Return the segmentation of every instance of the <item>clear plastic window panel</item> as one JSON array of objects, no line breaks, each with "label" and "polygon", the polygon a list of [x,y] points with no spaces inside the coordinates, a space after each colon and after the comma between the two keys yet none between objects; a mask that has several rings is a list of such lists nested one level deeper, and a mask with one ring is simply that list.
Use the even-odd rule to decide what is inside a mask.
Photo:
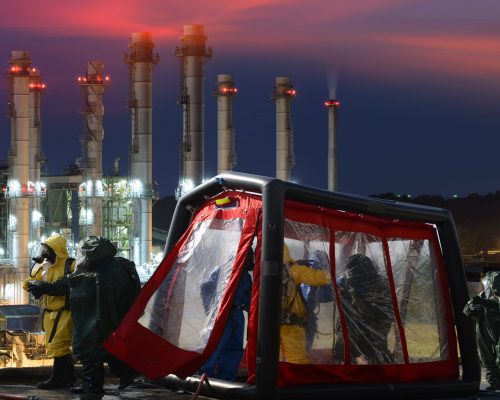
[{"label": "clear plastic window panel", "polygon": [[339,315],[332,282],[329,255],[330,248],[329,243],[330,232],[327,228],[318,225],[285,220],[285,248],[282,287],[282,304],[280,350],[280,361],[301,364],[334,364],[334,346],[337,333],[334,328]]},{"label": "clear plastic window panel", "polygon": [[428,240],[413,240],[397,238],[391,238],[388,242],[394,280],[402,324],[404,328],[410,363],[429,362],[447,359],[449,354],[443,297],[443,293],[440,289],[437,262]]},{"label": "clear plastic window panel", "polygon": [[215,219],[197,224],[187,242],[179,254],[177,259],[167,277],[148,302],[143,315],[139,320],[140,324],[180,348],[201,353],[205,348],[219,311],[219,307],[230,278],[240,239],[244,219],[223,220]]},{"label": "clear plastic window panel", "polygon": [[[335,235],[335,245],[336,279],[339,291],[340,302],[345,318],[349,341],[350,357],[350,363],[354,365],[404,363],[399,331],[395,317],[391,293],[387,275],[386,261],[381,238],[367,233],[339,231]],[[342,359],[345,350],[344,343],[339,341],[336,345],[336,357]],[[341,327],[339,323],[336,328],[340,331]]]}]

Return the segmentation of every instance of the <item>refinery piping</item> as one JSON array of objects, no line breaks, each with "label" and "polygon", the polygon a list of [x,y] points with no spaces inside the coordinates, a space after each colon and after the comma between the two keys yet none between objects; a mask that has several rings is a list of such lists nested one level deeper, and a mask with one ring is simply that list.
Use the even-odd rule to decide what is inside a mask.
[{"label": "refinery piping", "polygon": [[[89,235],[100,235],[110,238],[116,245],[119,255],[133,259],[139,270],[146,270],[149,277],[159,260],[153,259],[152,207],[158,196],[153,187],[152,165],[153,127],[153,69],[159,62],[159,55],[153,55],[154,45],[151,32],[133,33],[124,60],[129,70],[129,107],[131,115],[131,135],[128,177],[120,174],[119,158],[115,160],[114,172],[104,176],[102,167],[104,132],[104,91],[111,81],[109,76],[104,75],[104,63],[100,61],[88,61],[86,71],[77,81],[83,95],[83,131],[80,137],[81,154],[63,175],[49,176],[42,172],[45,159],[42,147],[41,96],[47,89],[39,70],[32,66],[29,52],[21,50],[12,51],[6,75],[9,88],[8,108],[11,125],[11,142],[6,169],[0,169],[0,183],[4,189],[0,193],[0,304],[27,304],[30,300],[20,283],[28,276],[33,249],[48,236],[58,232],[67,238],[69,254],[75,256],[77,241]],[[206,46],[207,38],[203,25],[185,25],[175,55],[180,63],[180,89],[178,103],[182,108],[183,128],[180,143],[179,184],[175,192],[176,199],[203,182],[205,166],[204,88],[205,64],[212,56],[212,49]],[[291,181],[294,162],[291,103],[297,94],[289,77],[276,77],[272,98],[276,105],[276,178]],[[217,102],[217,173],[232,171],[237,161],[233,120],[233,101],[238,92],[231,74],[219,74],[212,94]],[[338,100],[329,100],[325,104],[329,110],[328,190],[337,190],[336,132]]]}]

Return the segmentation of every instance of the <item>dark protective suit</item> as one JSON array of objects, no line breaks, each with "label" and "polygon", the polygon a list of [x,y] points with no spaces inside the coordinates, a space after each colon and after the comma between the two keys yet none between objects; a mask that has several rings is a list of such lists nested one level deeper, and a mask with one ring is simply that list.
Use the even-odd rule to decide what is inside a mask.
[{"label": "dark protective suit", "polygon": [[115,257],[116,248],[109,240],[98,236],[90,236],[80,245],[79,250],[83,257],[77,260],[77,270],[67,278],[71,287],[70,298],[70,306],[73,318],[73,352],[75,357],[80,360],[83,366],[82,374],[83,382],[81,387],[71,390],[75,393],[103,393],[104,370],[103,361],[107,362],[112,372],[120,377],[120,388],[124,387],[132,381],[136,373],[120,361],[105,351],[102,347],[103,343],[112,332],[116,329],[136,298],[140,290],[140,282],[133,262],[121,257]]},{"label": "dark protective suit", "polygon": [[[395,321],[391,295],[387,281],[379,274],[370,258],[360,254],[356,254],[349,257],[346,266],[346,275],[339,287],[341,295],[341,304],[345,314],[350,344],[351,363],[384,364],[393,362],[393,357],[388,348],[388,336],[392,323]],[[338,358],[342,360],[343,344],[337,344],[336,353]]]},{"label": "dark protective suit", "polygon": [[472,298],[466,305],[463,311],[465,315],[475,318],[477,346],[480,358],[486,370],[486,380],[489,384],[491,389],[500,389],[500,312],[498,295],[500,294],[500,271],[487,272],[484,282],[486,287],[480,294]]}]

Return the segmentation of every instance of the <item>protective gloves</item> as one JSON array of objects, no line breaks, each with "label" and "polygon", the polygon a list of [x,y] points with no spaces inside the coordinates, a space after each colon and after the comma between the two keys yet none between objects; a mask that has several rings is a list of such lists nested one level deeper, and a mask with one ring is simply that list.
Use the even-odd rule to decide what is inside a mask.
[{"label": "protective gloves", "polygon": [[28,291],[37,299],[38,299],[45,294],[53,296],[63,296],[69,294],[70,290],[68,280],[64,278],[52,283],[46,282],[44,281],[32,280],[28,282]]}]

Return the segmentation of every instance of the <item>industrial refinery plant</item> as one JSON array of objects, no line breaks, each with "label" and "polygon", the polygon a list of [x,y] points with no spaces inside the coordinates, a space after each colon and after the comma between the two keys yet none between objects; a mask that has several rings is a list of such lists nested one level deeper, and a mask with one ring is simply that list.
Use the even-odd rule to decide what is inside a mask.
[{"label": "industrial refinery plant", "polygon": [[[152,165],[152,146],[153,140],[152,108],[153,72],[160,59],[154,51],[155,46],[150,32],[133,33],[124,60],[129,72],[129,106],[131,119],[131,130],[127,177],[121,173],[120,159],[115,160],[113,172],[105,176],[102,169],[106,87],[112,83],[112,77],[106,75],[104,62],[95,60],[89,61],[75,83],[75,92],[82,92],[81,110],[83,130],[80,136],[81,153],[61,175],[45,174],[41,117],[42,97],[51,94],[43,79],[43,72],[36,68],[27,50],[12,50],[5,76],[8,82],[8,114],[11,125],[11,140],[7,161],[0,164],[0,304],[28,304],[31,300],[20,284],[28,275],[34,250],[41,241],[55,233],[66,236],[70,256],[75,257],[78,241],[89,235],[100,235],[108,238],[116,245],[119,255],[132,259],[145,281],[160,260],[154,254],[162,255],[162,246],[153,247],[153,237],[163,244],[167,234],[152,228],[152,208],[159,195],[153,186]],[[204,145],[204,65],[212,56],[212,49],[206,46],[207,39],[203,25],[185,25],[175,55],[180,63],[180,92],[177,100],[182,109],[183,129],[179,142],[180,161],[178,186],[175,191],[176,199],[204,181],[205,154]],[[297,93],[288,77],[277,77],[271,98],[276,102],[276,178],[289,181],[294,163],[291,104]],[[222,74],[217,77],[212,95],[217,100],[217,167],[218,173],[231,171],[237,163],[232,115],[233,102],[238,90],[231,75]],[[330,190],[337,190],[336,141],[336,122],[339,100],[327,100],[329,119],[328,186]]]}]

